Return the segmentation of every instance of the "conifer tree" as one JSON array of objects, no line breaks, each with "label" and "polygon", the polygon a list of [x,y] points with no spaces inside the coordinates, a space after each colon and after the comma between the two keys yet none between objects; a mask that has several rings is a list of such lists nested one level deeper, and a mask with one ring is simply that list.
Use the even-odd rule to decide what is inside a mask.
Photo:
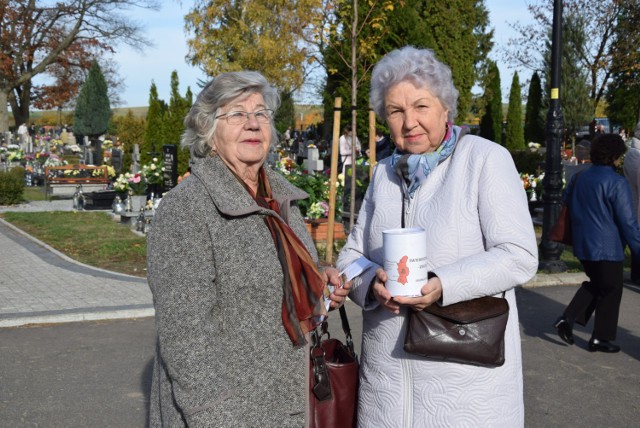
[{"label": "conifer tree", "polygon": [[102,165],[102,147],[101,142],[98,138],[107,131],[109,124],[111,113],[107,84],[103,74],[97,61],[93,61],[87,79],[81,88],[78,97],[74,114],[74,132],[78,137],[88,136],[91,141],[91,145],[93,154],[93,164],[98,165]]},{"label": "conifer tree", "polygon": [[518,73],[515,71],[512,82],[509,99],[506,128],[505,133],[505,146],[511,151],[524,149],[525,147],[522,112],[522,107],[521,90]]},{"label": "conifer tree", "polygon": [[152,146],[155,151],[160,151],[164,142],[163,129],[163,124],[167,108],[166,104],[158,98],[158,93],[156,85],[153,81],[150,89],[149,104],[146,119],[146,124],[143,144],[139,148],[140,152],[141,164],[149,163],[152,157],[149,153],[152,151]]},{"label": "conifer tree", "polygon": [[179,80],[177,71],[173,71],[171,75],[171,96],[168,108],[164,117],[163,126],[163,136],[160,146],[156,145],[155,150],[160,153],[164,144],[176,145],[178,149],[178,174],[181,175],[185,173],[189,166],[190,154],[189,150],[181,148],[180,143],[182,134],[184,130],[184,119],[188,112],[191,106],[190,87],[186,96],[183,98],[179,92]]},{"label": "conifer tree", "polygon": [[483,100],[485,105],[484,109],[485,111],[480,122],[480,135],[485,138],[502,145],[502,99],[500,85],[500,76],[498,67],[494,61],[490,61],[485,81]]},{"label": "conifer tree", "polygon": [[542,113],[542,90],[540,78],[536,70],[533,74],[529,86],[526,108],[525,115],[524,135],[525,143],[532,142],[543,144],[545,140],[545,125]]},{"label": "conifer tree", "polygon": [[83,85],[78,96],[74,116],[74,132],[80,135],[87,136],[91,139],[94,139],[105,133],[108,128],[111,112],[106,81],[98,63],[94,61],[89,71],[87,79]]}]

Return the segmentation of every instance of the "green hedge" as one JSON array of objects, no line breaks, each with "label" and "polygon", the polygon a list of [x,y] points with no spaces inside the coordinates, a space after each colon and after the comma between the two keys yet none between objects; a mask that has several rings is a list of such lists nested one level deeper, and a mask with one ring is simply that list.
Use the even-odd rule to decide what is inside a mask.
[{"label": "green hedge", "polygon": [[24,174],[25,172],[23,168],[14,168],[7,171],[0,171],[0,205],[11,205],[21,203],[23,200],[24,184]]},{"label": "green hedge", "polygon": [[525,173],[539,175],[544,169],[544,164],[545,158],[543,153],[537,152],[533,152],[529,150],[514,150],[510,152],[514,161],[516,168],[519,173]]}]

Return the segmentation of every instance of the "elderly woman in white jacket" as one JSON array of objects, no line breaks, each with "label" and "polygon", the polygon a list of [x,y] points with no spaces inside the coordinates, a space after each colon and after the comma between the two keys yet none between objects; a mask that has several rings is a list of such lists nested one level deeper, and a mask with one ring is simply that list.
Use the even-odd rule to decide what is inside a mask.
[{"label": "elderly woman in white jacket", "polygon": [[[376,167],[355,227],[338,259],[338,269],[345,270],[363,257],[371,264],[354,278],[350,297],[363,308],[363,334],[358,417],[359,427],[431,427],[438,426],[515,427],[524,425],[521,350],[517,309],[513,288],[529,280],[537,271],[538,259],[536,241],[525,193],[510,154],[501,146],[482,138],[465,134],[465,130],[454,125],[458,92],[454,87],[450,68],[438,61],[431,50],[406,47],[387,54],[375,67],[372,77],[370,100],[372,108],[388,125],[396,148],[393,155],[381,161]],[[505,364],[495,368],[430,360],[406,353],[403,346],[409,312],[438,304],[444,306],[484,296],[501,295],[504,291],[510,310],[505,337]],[[429,279],[422,287],[420,297],[392,297],[385,285],[382,231],[403,226],[426,229]]]}]

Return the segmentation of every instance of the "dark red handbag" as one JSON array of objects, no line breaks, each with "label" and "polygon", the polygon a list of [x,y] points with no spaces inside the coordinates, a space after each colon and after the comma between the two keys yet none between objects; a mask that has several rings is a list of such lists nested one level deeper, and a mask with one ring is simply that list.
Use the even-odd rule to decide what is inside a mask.
[{"label": "dark red handbag", "polygon": [[552,228],[549,235],[549,239],[553,241],[562,243],[566,245],[572,245],[572,236],[570,216],[569,207],[565,204],[563,204],[560,213],[556,222]]},{"label": "dark red handbag", "polygon": [[[329,337],[326,321],[311,333],[310,364],[310,428],[356,427],[357,398],[359,379],[359,363],[354,349],[345,308],[340,306],[342,325],[346,338],[346,345],[338,340]],[[322,340],[323,335],[327,335],[327,339]]]},{"label": "dark red handbag", "polygon": [[[550,240],[571,246],[573,244],[572,237],[571,221],[569,205],[566,203],[563,204],[556,222],[550,231],[549,236]],[[571,198],[571,194],[575,188],[578,178],[584,171],[578,172],[573,181],[572,188],[570,188],[566,200],[568,202]]]}]

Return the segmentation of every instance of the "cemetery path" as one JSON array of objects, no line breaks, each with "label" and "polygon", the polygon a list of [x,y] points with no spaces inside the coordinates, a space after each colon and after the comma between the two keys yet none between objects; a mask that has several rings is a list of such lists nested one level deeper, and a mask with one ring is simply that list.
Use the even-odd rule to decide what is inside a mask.
[{"label": "cemetery path", "polygon": [[2,254],[0,268],[0,327],[18,326],[22,325],[108,319],[145,317],[154,315],[151,293],[147,285],[146,279],[112,272],[85,265],[71,259],[47,245],[0,219],[0,254]]}]

